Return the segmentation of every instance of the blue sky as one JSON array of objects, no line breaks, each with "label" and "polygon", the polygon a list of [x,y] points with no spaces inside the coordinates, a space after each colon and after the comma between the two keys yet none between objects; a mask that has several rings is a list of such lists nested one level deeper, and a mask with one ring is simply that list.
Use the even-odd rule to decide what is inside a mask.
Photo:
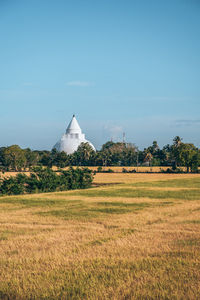
[{"label": "blue sky", "polygon": [[122,140],[122,135],[125,131],[127,141],[135,143],[141,149],[151,144],[153,140],[157,140],[160,146],[171,143],[174,136],[180,135],[185,142],[191,142],[200,148],[200,4],[200,0],[83,0],[17,0],[0,0],[0,147],[14,144],[35,149],[51,149],[64,132],[74,112],[86,136],[97,148],[110,139],[117,141]]}]

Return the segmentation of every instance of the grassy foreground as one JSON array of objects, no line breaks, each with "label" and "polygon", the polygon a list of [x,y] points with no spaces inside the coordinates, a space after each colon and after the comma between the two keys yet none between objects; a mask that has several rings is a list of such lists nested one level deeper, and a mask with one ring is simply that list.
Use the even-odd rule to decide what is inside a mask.
[{"label": "grassy foreground", "polygon": [[95,180],[96,184],[108,183],[88,190],[29,195],[0,197],[0,299],[200,299],[200,175],[184,174],[179,175],[155,174],[114,174],[97,174]]}]

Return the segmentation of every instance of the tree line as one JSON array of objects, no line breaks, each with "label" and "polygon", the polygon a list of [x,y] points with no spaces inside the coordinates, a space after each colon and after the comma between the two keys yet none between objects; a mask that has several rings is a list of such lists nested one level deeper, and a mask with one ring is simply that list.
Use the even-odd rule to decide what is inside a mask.
[{"label": "tree line", "polygon": [[59,168],[63,168],[69,166],[144,166],[142,165],[151,166],[169,166],[170,170],[178,171],[180,166],[186,167],[187,171],[198,172],[198,168],[200,164],[200,150],[193,143],[184,143],[180,137],[176,136],[173,140],[172,145],[168,144],[161,148],[159,146],[157,142],[155,141],[148,147],[143,150],[139,150],[134,144],[109,141],[104,144],[99,151],[94,151],[88,143],[83,143],[78,147],[77,151],[72,154],[68,155],[64,152],[58,152],[55,148],[51,151],[41,151],[28,149],[21,149],[18,145],[14,145],[7,147],[0,147],[0,169],[3,171],[16,171],[29,170],[35,166],[44,166],[49,167],[56,166]]}]

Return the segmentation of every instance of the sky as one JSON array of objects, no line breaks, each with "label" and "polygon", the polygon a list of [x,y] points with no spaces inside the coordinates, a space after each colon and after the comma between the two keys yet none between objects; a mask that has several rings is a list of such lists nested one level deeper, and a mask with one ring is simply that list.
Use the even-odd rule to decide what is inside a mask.
[{"label": "sky", "polygon": [[47,0],[0,0],[0,147],[17,144],[23,148],[50,150],[61,137],[74,113],[87,139],[98,149],[108,140],[122,141],[124,132],[126,141],[134,143],[141,149],[150,145],[155,139],[162,146],[173,142],[173,138],[178,135],[186,142],[193,143],[200,148],[200,0]]}]

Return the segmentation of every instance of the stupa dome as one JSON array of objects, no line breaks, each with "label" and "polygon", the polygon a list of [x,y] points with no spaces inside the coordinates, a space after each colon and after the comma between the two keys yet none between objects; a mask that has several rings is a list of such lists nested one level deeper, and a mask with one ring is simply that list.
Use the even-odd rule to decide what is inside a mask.
[{"label": "stupa dome", "polygon": [[62,137],[55,145],[53,148],[56,148],[57,151],[61,152],[63,151],[68,154],[71,154],[77,150],[79,145],[82,143],[88,143],[92,148],[95,152],[95,147],[89,141],[85,139],[85,134],[83,134],[81,129],[75,117],[75,115],[73,115],[72,119],[68,126],[66,130],[66,132]]}]

